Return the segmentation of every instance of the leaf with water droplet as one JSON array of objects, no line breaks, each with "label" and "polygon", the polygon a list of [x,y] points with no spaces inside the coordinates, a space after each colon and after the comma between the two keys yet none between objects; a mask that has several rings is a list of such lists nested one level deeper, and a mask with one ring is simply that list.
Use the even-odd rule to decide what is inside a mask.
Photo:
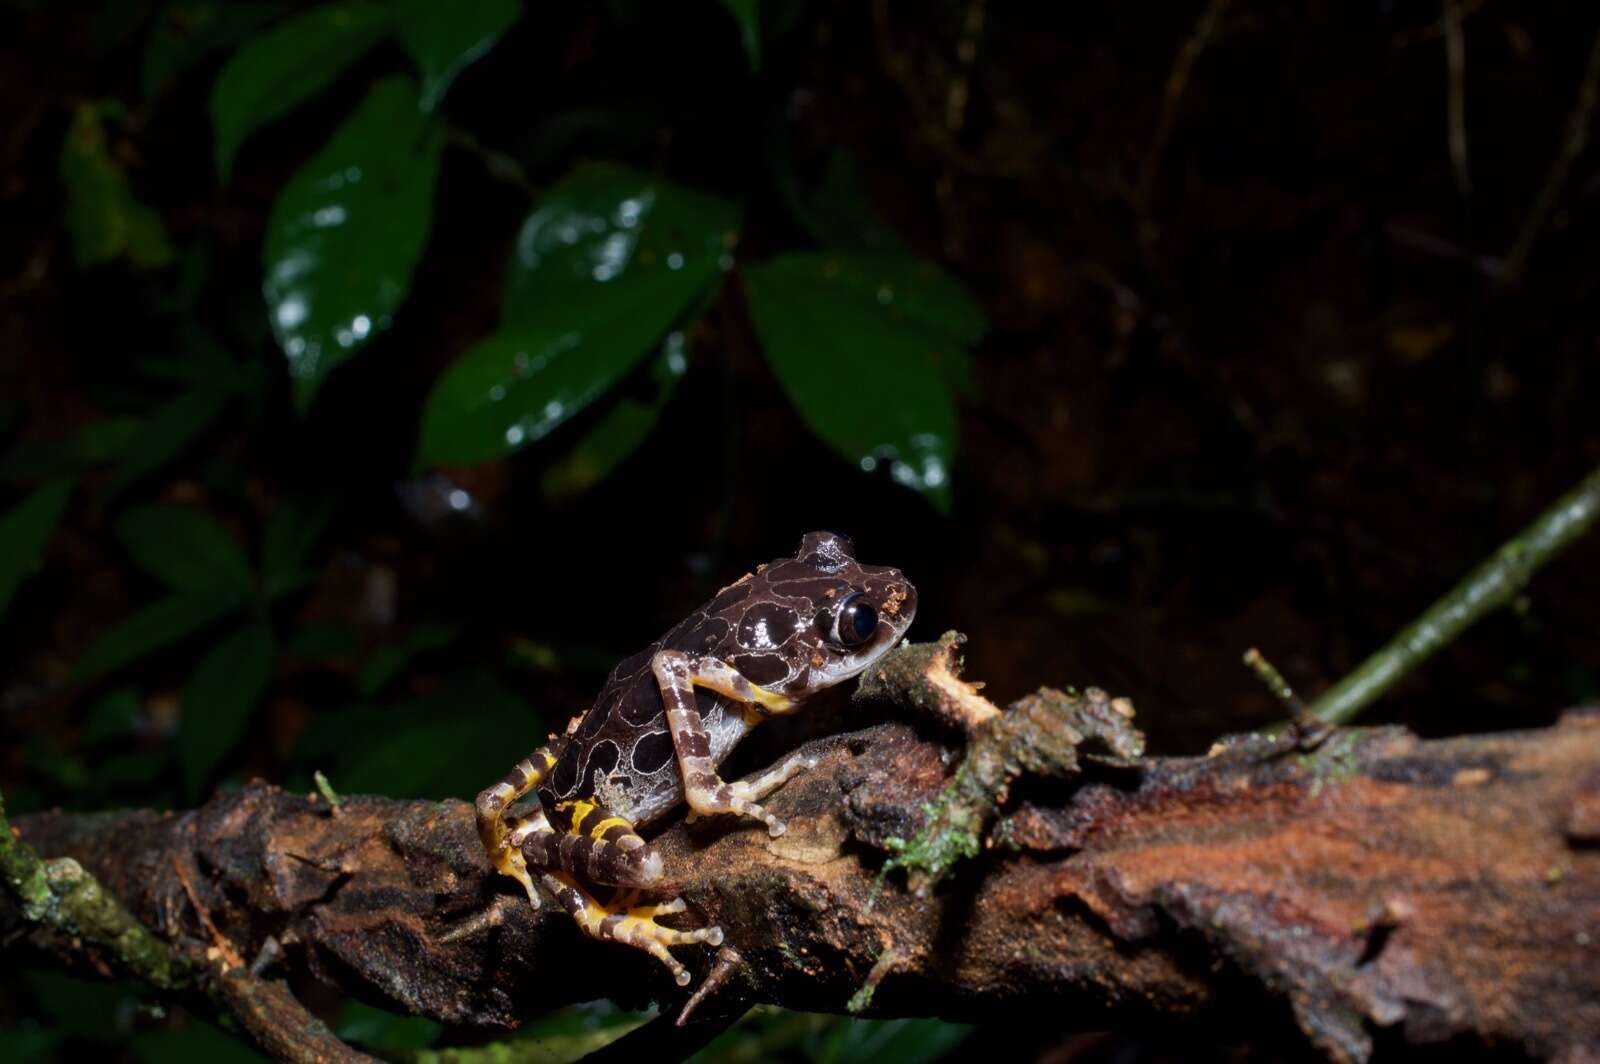
[{"label": "leaf with water droplet", "polygon": [[264,291],[273,330],[287,359],[297,405],[306,410],[328,373],[348,359],[389,323],[392,315],[406,297],[431,224],[434,190],[444,138],[440,123],[419,111],[415,86],[408,78],[396,77],[379,82],[324,147],[291,180],[278,197],[269,220],[264,253]]},{"label": "leaf with water droplet", "polygon": [[576,171],[550,191],[521,228],[506,284],[500,333],[474,346],[447,369],[436,384],[423,414],[418,459],[423,463],[482,461],[502,456],[545,436],[601,395],[646,356],[729,266],[738,217],[734,204],[648,175],[610,166],[590,166]]},{"label": "leaf with water droplet", "polygon": [[686,330],[676,329],[669,333],[658,355],[634,372],[634,377],[645,376],[637,391],[624,384],[610,400],[610,404],[569,451],[546,470],[541,479],[541,488],[547,497],[556,498],[573,495],[586,490],[602,480],[647,439],[687,368]]},{"label": "leaf with water droplet", "polygon": [[228,182],[236,151],[250,134],[317,94],[390,31],[391,15],[387,5],[358,0],[313,7],[279,25],[272,32],[253,38],[226,63],[213,86],[210,107],[215,133],[215,161],[219,178]]},{"label": "leaf with water droplet", "polygon": [[892,479],[927,495],[941,509],[948,508],[950,465],[957,431],[954,388],[971,374],[967,347],[981,335],[986,321],[959,285],[928,262],[893,253],[819,252],[788,255],[743,271],[751,319],[770,366],[807,424],[843,457],[869,472],[886,463]]},{"label": "leaf with water droplet", "polygon": [[422,73],[421,106],[430,112],[435,109],[458,74],[491,49],[521,12],[517,0],[460,0],[447,4],[434,0],[395,0],[395,33],[403,48],[410,54]]}]

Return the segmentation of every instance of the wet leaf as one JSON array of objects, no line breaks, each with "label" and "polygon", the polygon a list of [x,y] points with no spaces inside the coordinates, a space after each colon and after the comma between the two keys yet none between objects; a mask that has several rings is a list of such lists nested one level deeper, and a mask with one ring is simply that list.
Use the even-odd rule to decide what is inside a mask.
[{"label": "wet leaf", "polygon": [[102,263],[124,256],[136,267],[157,267],[172,261],[173,251],[158,213],[134,198],[120,165],[111,154],[102,122],[103,107],[92,103],[79,104],[62,145],[59,169],[68,194],[64,217],[72,239],[75,259],[80,266]]},{"label": "wet leaf", "polygon": [[140,568],[177,591],[204,594],[220,592],[243,598],[253,593],[254,581],[248,561],[233,537],[211,515],[192,507],[158,504],[135,508],[122,516],[115,525],[118,538]]},{"label": "wet leaf", "polygon": [[244,601],[235,595],[183,593],[171,596],[136,612],[99,637],[81,657],[74,669],[74,678],[83,681],[120,668],[193,633],[240,607]]},{"label": "wet leaf", "polygon": [[958,285],[930,263],[894,253],[820,252],[785,256],[743,272],[750,314],[767,359],[791,401],[818,436],[851,462],[870,472],[886,462],[893,480],[926,494],[941,509],[949,505],[949,471],[957,427],[953,386],[971,375],[967,347],[983,332],[985,320]]},{"label": "wet leaf", "polygon": [[167,6],[151,34],[143,57],[141,83],[146,96],[152,95],[170,81],[214,52],[238,44],[256,30],[284,13],[290,7],[286,3],[246,2],[240,0],[180,0]]},{"label": "wet leaf", "polygon": [[742,42],[748,57],[751,71],[759,71],[761,64],[761,30],[759,18],[759,0],[722,0],[724,6],[734,18],[739,26]]},{"label": "wet leaf", "polygon": [[230,180],[233,161],[240,145],[253,131],[283,115],[322,90],[389,31],[392,17],[386,5],[356,0],[311,8],[247,43],[225,64],[212,90],[210,107],[215,135],[214,151],[217,173],[224,182]]},{"label": "wet leaf", "polygon": [[185,688],[176,744],[188,794],[194,799],[214,773],[215,766],[239,741],[271,675],[276,651],[272,630],[264,623],[255,623],[238,630],[219,643],[198,665]]},{"label": "wet leaf", "polygon": [[328,373],[390,324],[391,316],[406,297],[431,224],[435,180],[444,139],[442,127],[419,112],[416,91],[409,79],[395,77],[379,83],[322,149],[282,190],[269,219],[264,257],[264,289],[273,331],[287,359],[297,405],[305,410]]},{"label": "wet leaf", "polygon": [[549,497],[569,496],[585,490],[604,479],[614,468],[636,450],[651,433],[687,368],[686,335],[682,329],[668,333],[661,350],[649,365],[649,391],[643,395],[619,395],[571,450],[547,470],[541,479],[542,490]]},{"label": "wet leaf", "polygon": [[60,481],[38,488],[0,519],[0,617],[4,614],[20,584],[37,569],[44,550],[70,498],[72,487],[70,482]]},{"label": "wet leaf", "polygon": [[505,290],[501,333],[474,346],[446,370],[430,395],[423,417],[418,458],[423,462],[478,462],[505,455],[548,434],[611,387],[652,350],[730,263],[738,211],[731,203],[646,175],[614,167],[585,167],[555,186],[525,223],[519,235]]},{"label": "wet leaf", "polygon": [[455,76],[491,49],[521,12],[517,0],[461,0],[448,4],[433,0],[395,0],[396,34],[401,44],[416,62],[422,74],[420,102],[424,110],[432,111],[439,105]]},{"label": "wet leaf", "polygon": [[120,460],[97,496],[100,503],[104,504],[144,476],[170,461],[210,424],[223,408],[225,400],[221,394],[200,389],[167,402],[146,419],[121,453]]}]

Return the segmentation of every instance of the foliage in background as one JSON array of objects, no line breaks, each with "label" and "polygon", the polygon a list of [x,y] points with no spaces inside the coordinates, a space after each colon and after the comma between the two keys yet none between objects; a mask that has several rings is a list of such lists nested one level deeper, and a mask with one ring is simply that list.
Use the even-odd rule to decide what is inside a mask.
[{"label": "foliage in background", "polygon": [[[340,622],[295,623],[326,557],[317,550],[342,501],[334,491],[263,490],[208,440],[308,413],[316,402],[347,405],[318,415],[360,419],[351,390],[323,393],[330,376],[385,373],[377,347],[423,276],[439,196],[448,196],[447,150],[492,169],[504,161],[448,110],[451,88],[527,14],[514,0],[343,0],[325,3],[173,1],[142,29],[141,100],[89,99],[72,105],[59,149],[64,235],[77,266],[147,279],[145,310],[173,339],[128,352],[127,364],[94,385],[102,415],[65,434],[0,450],[0,479],[17,490],[0,521],[0,619],[70,513],[105,533],[96,547],[135,571],[133,611],[92,638],[62,684],[90,696],[72,748],[47,735],[29,740],[29,779],[13,797],[70,794],[79,805],[192,803],[235,777],[265,705],[289,676],[310,673],[337,709],[316,708],[291,737],[286,786],[308,786],[312,768],[325,769],[340,790],[435,798],[469,793],[504,770],[505,735],[527,733],[538,715],[485,663],[452,664],[421,691],[394,682],[411,668],[457,645],[463,625],[438,619],[372,645]],[[804,423],[851,467],[878,473],[949,508],[958,398],[971,394],[970,351],[987,327],[979,307],[936,264],[907,252],[867,207],[849,157],[837,153],[815,188],[795,175],[782,146],[751,137],[750,182],[704,187],[639,167],[627,152],[574,161],[555,118],[534,131],[569,168],[546,188],[515,174],[530,196],[522,215],[504,218],[505,269],[496,328],[451,358],[417,417],[414,470],[494,462],[533,446],[588,410],[585,428],[547,468],[542,485],[551,499],[593,488],[647,441],[670,403],[705,403],[677,388],[695,357],[696,326],[719,301],[744,299],[765,361]],[[169,88],[209,62],[210,175],[183,175],[230,185],[250,166],[251,140],[358,77],[358,100],[271,196],[256,292],[236,290],[238,305],[200,306],[214,254],[206,235],[169,228],[138,182],[148,115],[195,105]],[[141,1059],[255,1059],[231,1034],[203,1024],[132,1035],[138,1004],[132,990],[36,973],[21,983],[28,1012],[52,1024],[0,1030],[0,1056],[32,1057],[120,1043]],[[836,1061],[931,1060],[966,1032],[934,1022],[841,1021],[768,1012],[718,1042],[703,1059],[737,1059],[757,1044]],[[340,1033],[384,1053],[420,1050],[442,1037],[437,1026],[349,1005]],[[809,244],[754,262],[740,254],[746,203],[775,194]],[[604,1010],[559,1012],[518,1037],[592,1048],[638,1021]],[[731,21],[754,94],[766,46],[796,12],[764,22],[755,0],[729,0],[712,14]],[[206,486],[206,505],[149,490],[176,470]],[[537,667],[586,660],[589,649],[537,647]],[[177,668],[175,703],[148,676]]]}]

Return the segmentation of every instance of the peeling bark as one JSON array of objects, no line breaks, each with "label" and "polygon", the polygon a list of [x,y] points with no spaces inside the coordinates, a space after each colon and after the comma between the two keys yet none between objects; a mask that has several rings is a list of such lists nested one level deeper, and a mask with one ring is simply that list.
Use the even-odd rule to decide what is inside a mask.
[{"label": "peeling bark", "polygon": [[[837,1012],[872,979],[867,1015],[984,1019],[1070,1015],[1086,1030],[1154,1020],[1249,1028],[1255,1040],[1294,1039],[1338,1060],[1364,1060],[1376,1049],[1440,1043],[1575,1060],[1600,1049],[1600,713],[1575,711],[1551,729],[1434,741],[1394,728],[1341,730],[1309,752],[1287,738],[1250,737],[1223,744],[1203,759],[1089,759],[1071,779],[1021,778],[985,828],[983,850],[925,898],[908,891],[899,872],[878,883],[885,838],[916,833],[954,774],[948,742],[895,722],[811,745],[821,764],[776,793],[770,805],[790,826],[778,840],[749,824],[676,823],[657,839],[692,908],[722,925],[745,964],[700,1007],[714,1018],[758,1001]],[[557,1004],[606,996],[625,1004],[684,999],[656,961],[620,946],[585,940],[557,905],[532,910],[513,881],[491,874],[475,832],[471,805],[347,797],[333,817],[326,802],[257,783],[186,813],[41,814],[16,819],[22,837],[45,857],[74,856],[159,936],[187,948],[214,941],[181,882],[184,868],[217,933],[258,968],[315,977],[367,1000],[456,1024],[508,1027]],[[64,954],[71,946],[35,930],[33,945]],[[703,977],[712,957],[678,951]]]}]

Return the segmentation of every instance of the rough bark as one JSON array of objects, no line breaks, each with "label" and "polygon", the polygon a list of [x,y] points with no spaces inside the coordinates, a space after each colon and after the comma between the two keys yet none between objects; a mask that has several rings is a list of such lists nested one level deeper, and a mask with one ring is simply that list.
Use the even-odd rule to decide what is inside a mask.
[{"label": "rough bark", "polygon": [[[709,1018],[758,1001],[840,1012],[854,996],[867,1014],[1048,1018],[1092,1030],[1136,1022],[1209,1024],[1259,1040],[1291,1040],[1348,1061],[1405,1045],[1445,1043],[1555,1059],[1600,1054],[1600,712],[1572,711],[1554,728],[1429,742],[1396,728],[1341,730],[1308,751],[1289,738],[1249,737],[1189,759],[1085,758],[1074,775],[1009,774],[994,816],[980,817],[981,853],[921,897],[896,872],[879,882],[887,838],[909,838],[929,821],[956,770],[951,740],[896,722],[815,744],[821,764],[780,791],[770,804],[790,825],[783,838],[730,822],[675,823],[658,838],[692,912],[721,924],[744,962],[699,1008]],[[17,818],[17,830],[44,857],[74,856],[158,935],[191,949],[218,936],[259,969],[321,979],[365,999],[460,1025],[509,1026],[559,1003],[609,996],[626,1004],[683,999],[656,961],[618,945],[586,941],[555,905],[534,912],[511,880],[489,874],[468,804],[347,797],[334,816],[326,801],[258,783],[184,813],[46,814]],[[33,946],[68,954],[71,945],[34,930]],[[679,951],[704,976],[712,957]],[[185,879],[214,927],[203,926]]]}]

